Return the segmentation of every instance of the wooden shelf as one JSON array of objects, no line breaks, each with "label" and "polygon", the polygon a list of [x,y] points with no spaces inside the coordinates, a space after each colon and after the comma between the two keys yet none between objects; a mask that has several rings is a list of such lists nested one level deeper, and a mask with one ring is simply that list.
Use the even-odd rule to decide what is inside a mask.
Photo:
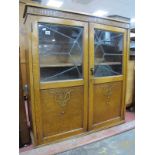
[{"label": "wooden shelf", "polygon": [[105,55],[112,56],[122,56],[124,54],[120,53],[106,53],[103,55],[107,56]]},{"label": "wooden shelf", "polygon": [[94,65],[121,65],[123,63],[119,62],[105,62],[101,63],[97,63]]},{"label": "wooden shelf", "polygon": [[[42,64],[41,63],[40,68],[44,68],[57,67],[71,67],[75,65],[71,63],[63,63],[65,64],[62,63],[60,64]],[[119,62],[105,62],[101,63],[97,63],[94,65],[120,65],[123,63]],[[82,64],[76,64],[76,66],[80,66],[81,65],[82,67]]]},{"label": "wooden shelf", "polygon": [[[40,64],[40,68],[44,68],[53,67],[70,67],[75,66],[74,64],[70,63],[61,63],[59,64]],[[76,64],[76,66],[81,66],[80,65],[82,66],[82,64]]]}]

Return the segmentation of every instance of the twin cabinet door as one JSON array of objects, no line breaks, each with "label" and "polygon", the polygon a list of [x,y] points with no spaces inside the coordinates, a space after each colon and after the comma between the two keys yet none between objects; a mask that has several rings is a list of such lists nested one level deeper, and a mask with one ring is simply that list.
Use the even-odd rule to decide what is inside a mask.
[{"label": "twin cabinet door", "polygon": [[35,112],[36,120],[37,143],[40,144],[77,134],[82,133],[89,130],[119,122],[122,120],[123,112],[122,106],[123,102],[124,69],[125,39],[125,29],[117,28],[96,24],[89,24],[84,22],[62,19],[53,18],[51,22],[39,20],[33,24],[32,41],[32,51],[34,91]]}]

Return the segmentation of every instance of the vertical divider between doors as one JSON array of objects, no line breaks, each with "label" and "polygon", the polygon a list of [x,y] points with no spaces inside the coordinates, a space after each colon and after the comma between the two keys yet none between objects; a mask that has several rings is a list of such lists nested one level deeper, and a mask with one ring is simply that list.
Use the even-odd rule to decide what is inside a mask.
[{"label": "vertical divider between doors", "polygon": [[84,45],[84,52],[83,56],[84,54],[83,60],[84,80],[84,110],[83,108],[84,112],[83,110],[84,115],[83,126],[85,131],[89,130],[88,129],[87,127],[88,125],[88,44],[89,46],[88,41],[88,23],[84,23],[84,41],[83,39]]},{"label": "vertical divider between doors", "polygon": [[92,68],[94,68],[94,28],[93,23],[89,23],[89,70],[88,68],[89,72],[88,70],[89,76],[89,111],[88,126],[88,130],[91,130],[93,125],[93,87],[94,87],[93,83],[94,79],[93,80],[93,75],[91,75],[90,70]]}]

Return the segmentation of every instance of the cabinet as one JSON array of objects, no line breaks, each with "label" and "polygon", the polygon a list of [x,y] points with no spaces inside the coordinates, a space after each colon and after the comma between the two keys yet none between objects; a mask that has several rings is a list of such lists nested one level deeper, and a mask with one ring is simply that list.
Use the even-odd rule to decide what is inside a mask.
[{"label": "cabinet", "polygon": [[29,93],[29,98],[31,105],[31,111],[33,127],[34,143],[38,145],[50,142],[79,134],[86,133],[89,131],[101,129],[113,126],[124,122],[125,104],[125,93],[126,71],[128,43],[128,33],[129,24],[124,21],[118,21],[111,19],[99,18],[88,15],[65,11],[56,10],[38,5],[30,4],[26,4],[24,16],[27,30],[27,39],[26,48],[28,77]]}]

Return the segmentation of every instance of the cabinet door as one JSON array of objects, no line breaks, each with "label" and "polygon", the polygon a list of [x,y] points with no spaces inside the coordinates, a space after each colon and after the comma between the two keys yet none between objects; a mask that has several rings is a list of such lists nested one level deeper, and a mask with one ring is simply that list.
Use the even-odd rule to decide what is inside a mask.
[{"label": "cabinet door", "polygon": [[90,48],[89,61],[89,103],[90,104],[89,109],[89,129],[96,129],[96,128],[112,126],[112,125],[120,123],[124,118],[124,92],[125,88],[126,66],[126,43],[127,39],[126,34],[126,30],[124,29],[108,26],[97,24],[90,24],[90,33],[89,44]]},{"label": "cabinet door", "polygon": [[88,27],[87,23],[77,21],[61,19],[53,18],[42,18],[33,24],[32,46],[33,64],[33,72],[35,104],[36,122],[38,137],[38,144],[44,143],[63,138],[80,133],[84,132],[87,128],[87,111],[88,89],[88,52],[87,48],[88,44],[87,42],[88,38]]}]

